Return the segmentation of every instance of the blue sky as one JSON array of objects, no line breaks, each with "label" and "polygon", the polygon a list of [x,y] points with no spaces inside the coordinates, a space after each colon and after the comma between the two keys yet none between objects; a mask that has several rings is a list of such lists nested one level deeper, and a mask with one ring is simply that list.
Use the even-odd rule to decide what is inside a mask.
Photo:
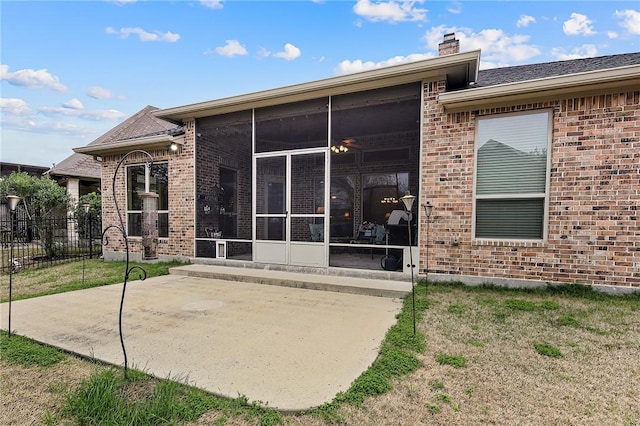
[{"label": "blue sky", "polygon": [[435,56],[444,33],[455,31],[463,51],[482,49],[481,68],[488,68],[640,51],[640,2],[635,1],[329,1],[67,1],[4,1],[0,2],[1,27],[0,104],[1,109],[1,161],[48,166],[70,156],[73,147],[84,146],[148,104],[166,108],[284,86]]}]

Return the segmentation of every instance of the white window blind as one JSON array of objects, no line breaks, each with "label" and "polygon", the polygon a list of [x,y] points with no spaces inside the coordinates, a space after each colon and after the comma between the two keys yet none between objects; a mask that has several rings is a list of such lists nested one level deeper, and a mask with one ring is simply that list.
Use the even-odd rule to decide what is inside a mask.
[{"label": "white window blind", "polygon": [[476,146],[477,165],[476,170],[476,186],[475,233],[476,238],[516,239],[542,239],[544,235],[544,216],[547,191],[547,157],[549,149],[549,127],[550,111],[478,119],[477,125]]}]

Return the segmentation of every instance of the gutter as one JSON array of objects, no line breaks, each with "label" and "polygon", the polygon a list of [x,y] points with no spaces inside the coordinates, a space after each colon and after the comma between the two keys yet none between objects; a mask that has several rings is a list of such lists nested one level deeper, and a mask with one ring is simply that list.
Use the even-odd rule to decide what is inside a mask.
[{"label": "gutter", "polygon": [[397,85],[445,76],[448,72],[463,71],[468,75],[477,77],[480,58],[480,50],[449,55],[361,72],[278,88],[215,100],[158,110],[152,113],[157,117],[180,125],[186,119],[202,117],[291,102],[378,88],[391,85]]},{"label": "gutter", "polygon": [[579,94],[583,96],[605,92],[613,89],[630,90],[637,90],[640,85],[640,65],[631,65],[618,68],[594,71],[568,75],[548,77],[544,78],[484,87],[473,88],[439,94],[438,100],[447,112],[457,112],[531,101],[538,101],[556,98],[560,95]]},{"label": "gutter", "polygon": [[131,139],[98,145],[88,145],[83,147],[73,148],[73,152],[101,157],[103,156],[116,154],[125,153],[134,149],[146,149],[150,150],[157,149],[165,149],[170,145],[174,143],[180,146],[184,143],[184,135],[174,136],[163,134],[155,136]]}]

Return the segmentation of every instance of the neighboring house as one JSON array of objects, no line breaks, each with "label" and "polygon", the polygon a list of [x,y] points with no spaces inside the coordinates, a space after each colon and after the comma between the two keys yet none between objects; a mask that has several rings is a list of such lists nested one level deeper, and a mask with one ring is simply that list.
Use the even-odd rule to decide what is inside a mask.
[{"label": "neighboring house", "polygon": [[0,162],[0,177],[5,177],[9,175],[14,172],[25,172],[31,176],[40,176],[45,173],[49,169],[46,167],[38,166],[21,164],[2,162]]},{"label": "neighboring house", "polygon": [[[31,176],[42,176],[48,169],[47,167],[4,162],[0,162],[0,179],[7,177],[14,172],[24,172]],[[5,199],[1,199],[0,202],[0,221],[4,221],[9,220],[9,209]]]},{"label": "neighboring house", "polygon": [[[638,214],[640,203],[640,53],[634,53],[478,71],[480,51],[457,53],[458,41],[448,34],[437,58],[250,94],[148,112],[163,131],[114,136],[74,151],[102,158],[103,225],[118,223],[110,187],[115,167],[127,151],[145,149],[156,159],[151,183],[160,196],[160,238],[158,253],[165,258],[177,257],[212,263],[248,262],[259,266],[342,274],[382,271],[381,256],[388,254],[408,260],[408,242],[415,246],[413,258],[423,276],[428,271],[430,279],[456,279],[471,283],[491,282],[508,284],[583,283],[625,290],[640,288],[640,237]],[[144,189],[143,155],[129,156],[126,169],[116,177],[117,195],[131,236],[139,235],[139,193]],[[400,198],[408,192],[418,197],[413,210],[412,239],[403,236],[410,229],[394,210],[402,210]],[[122,257],[122,242],[105,247],[105,258]],[[429,202],[435,207],[428,221],[421,206]],[[181,145],[176,152],[165,150],[172,141]],[[390,277],[408,273],[406,265],[402,271],[385,273]],[[132,251],[140,256],[141,245],[132,243]]]},{"label": "neighboring house", "polygon": [[56,180],[60,185],[65,187],[70,198],[76,203],[81,196],[94,192],[100,192],[101,165],[92,156],[76,153],[73,154],[51,168],[47,172],[51,178]]}]

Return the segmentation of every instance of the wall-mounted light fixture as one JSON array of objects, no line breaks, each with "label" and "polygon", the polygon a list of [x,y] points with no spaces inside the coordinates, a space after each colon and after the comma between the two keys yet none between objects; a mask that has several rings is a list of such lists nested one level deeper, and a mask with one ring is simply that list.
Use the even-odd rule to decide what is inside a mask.
[{"label": "wall-mounted light fixture", "polygon": [[166,147],[166,150],[171,152],[173,153],[177,152],[179,147],[177,143],[173,142],[171,144]]}]

